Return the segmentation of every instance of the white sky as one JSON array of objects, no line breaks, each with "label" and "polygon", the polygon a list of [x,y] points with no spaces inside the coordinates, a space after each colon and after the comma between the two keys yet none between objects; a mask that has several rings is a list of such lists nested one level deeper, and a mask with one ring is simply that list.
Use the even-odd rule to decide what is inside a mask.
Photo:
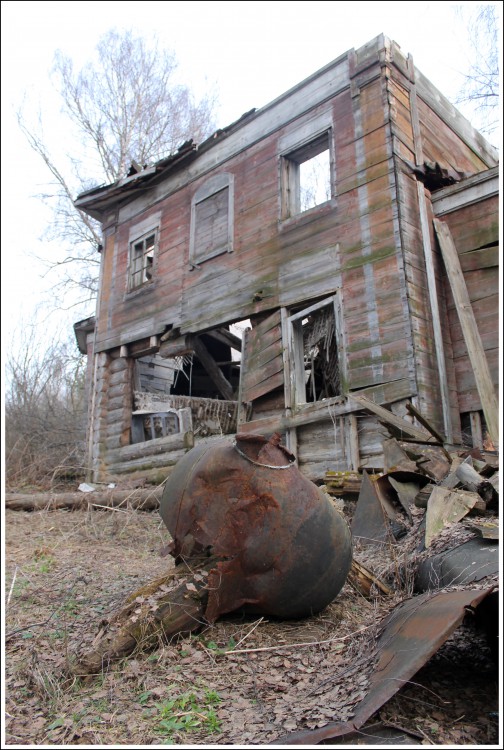
[{"label": "white sky", "polygon": [[[33,154],[17,125],[15,113],[25,95],[31,103],[40,101],[50,127],[48,133],[58,141],[65,139],[65,125],[48,75],[57,49],[73,57],[78,68],[89,58],[100,36],[110,28],[129,28],[147,37],[154,32],[177,55],[180,77],[198,97],[211,85],[219,94],[218,126],[227,125],[252,108],[259,108],[351,48],[357,48],[381,33],[396,41],[406,53],[412,54],[416,66],[453,102],[468,61],[466,20],[479,3],[419,2],[335,2],[265,1],[245,2],[94,1],[56,2],[3,0],[1,5],[2,33],[2,328],[5,350],[18,321],[33,318],[33,308],[50,286],[49,280],[39,278],[42,270],[32,254],[50,258],[55,248],[39,239],[50,215],[35,196],[46,186],[49,177],[39,157]],[[74,322],[94,312],[90,308],[51,317],[41,325],[40,335],[62,325],[71,331]]]}]

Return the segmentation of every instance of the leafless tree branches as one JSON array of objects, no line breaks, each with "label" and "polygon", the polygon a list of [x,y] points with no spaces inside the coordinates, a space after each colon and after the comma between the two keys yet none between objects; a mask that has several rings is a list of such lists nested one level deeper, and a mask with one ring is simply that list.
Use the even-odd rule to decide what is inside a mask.
[{"label": "leafless tree branches", "polygon": [[472,50],[469,72],[464,75],[464,82],[457,98],[457,103],[472,103],[476,111],[481,117],[480,131],[490,134],[496,130],[500,119],[499,94],[500,77],[499,64],[499,22],[497,9],[495,4],[478,4],[476,10],[468,20],[470,42]]},{"label": "leafless tree branches", "polygon": [[37,347],[28,328],[24,327],[16,346],[17,354],[12,346],[5,359],[6,390],[5,397],[5,445],[6,485],[17,488],[33,484],[47,484],[55,472],[78,474],[76,467],[82,466],[84,452],[85,428],[84,361],[76,352],[74,342],[53,341],[44,351]]},{"label": "leafless tree branches", "polygon": [[74,208],[73,201],[78,194],[101,184],[112,183],[126,175],[133,160],[143,166],[173,153],[189,137],[199,143],[214,129],[213,114],[216,98],[209,93],[196,103],[188,87],[176,82],[177,64],[173,53],[161,48],[156,39],[150,42],[129,32],[110,30],[98,42],[95,60],[76,71],[70,58],[59,51],[55,54],[53,75],[61,101],[64,123],[61,129],[64,139],[71,136],[73,146],[62,155],[49,146],[42,127],[42,116],[35,122],[29,121],[23,109],[18,114],[18,122],[31,147],[45,163],[51,179],[47,189],[40,197],[52,207],[53,219],[46,233],[47,239],[62,242],[62,259],[46,261],[47,268],[59,270],[58,281],[54,290],[62,298],[79,293],[79,302],[91,301],[96,297],[99,266],[98,248],[101,241],[100,227],[94,220]]}]

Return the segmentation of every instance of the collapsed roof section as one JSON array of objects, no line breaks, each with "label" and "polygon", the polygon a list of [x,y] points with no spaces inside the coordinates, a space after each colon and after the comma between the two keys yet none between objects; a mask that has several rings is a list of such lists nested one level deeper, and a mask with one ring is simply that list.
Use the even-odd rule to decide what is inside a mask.
[{"label": "collapsed roof section", "polygon": [[222,129],[218,129],[206,140],[200,144],[195,144],[192,139],[185,142],[178,148],[176,152],[160,160],[154,164],[141,166],[137,162],[133,162],[127,176],[120,179],[109,185],[102,185],[91,189],[80,194],[75,201],[75,206],[97,220],[102,221],[107,210],[112,206],[132,199],[147,188],[152,187],[168,174],[187,168],[197,154],[210,148],[218,141],[251,119],[256,110],[253,109],[243,115],[236,121]]}]

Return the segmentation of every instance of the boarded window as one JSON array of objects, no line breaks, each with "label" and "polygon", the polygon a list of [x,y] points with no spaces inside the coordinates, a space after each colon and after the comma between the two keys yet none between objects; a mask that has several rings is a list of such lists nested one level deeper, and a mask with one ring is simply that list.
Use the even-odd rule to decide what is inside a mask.
[{"label": "boarded window", "polygon": [[223,253],[233,251],[233,180],[231,174],[224,173],[215,176],[199,188],[192,200],[190,250],[190,259],[192,264],[197,264]]},{"label": "boarded window", "polygon": [[195,215],[195,258],[200,259],[207,258],[227,250],[228,234],[229,189],[225,188],[197,204]]},{"label": "boarded window", "polygon": [[150,281],[153,276],[154,257],[156,244],[156,231],[152,231],[130,243],[129,274],[129,282],[128,287],[130,291],[138,288]]}]

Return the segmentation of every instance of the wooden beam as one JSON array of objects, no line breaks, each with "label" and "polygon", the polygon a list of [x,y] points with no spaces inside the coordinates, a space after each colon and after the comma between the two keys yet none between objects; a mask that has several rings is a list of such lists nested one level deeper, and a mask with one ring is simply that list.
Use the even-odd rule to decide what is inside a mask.
[{"label": "wooden beam", "polygon": [[207,335],[224,344],[228,345],[232,348],[238,351],[242,352],[242,339],[232,333],[224,328],[218,328],[206,332],[206,336]]},{"label": "wooden beam", "polygon": [[204,345],[199,337],[195,337],[193,342],[194,352],[206,370],[212,381],[224,399],[230,401],[234,400],[233,389],[231,385],[225,377],[215,361]]},{"label": "wooden beam", "polygon": [[438,443],[431,435],[417,429],[409,422],[394,414],[389,410],[381,406],[361,395],[355,394],[349,394],[349,398],[358,404],[364,409],[377,416],[384,422],[399,430],[407,438],[423,443]]},{"label": "wooden beam", "polygon": [[17,511],[51,510],[64,508],[72,510],[79,509],[106,508],[121,508],[125,511],[129,508],[144,510],[158,509],[162,493],[164,487],[160,486],[146,489],[141,488],[132,490],[111,490],[99,488],[92,492],[37,493],[33,494],[9,493],[5,495],[5,507]]},{"label": "wooden beam", "polygon": [[476,384],[486,422],[489,436],[497,449],[499,441],[499,407],[485,352],[479,332],[456,248],[448,225],[438,219],[433,219],[434,224],[451,288],[464,339],[473,371],[475,376]]},{"label": "wooden beam", "polygon": [[428,430],[431,435],[441,444],[445,441],[443,438],[424,416],[415,408],[413,404],[409,402],[406,404],[406,408],[410,415],[416,418],[419,423]]}]

